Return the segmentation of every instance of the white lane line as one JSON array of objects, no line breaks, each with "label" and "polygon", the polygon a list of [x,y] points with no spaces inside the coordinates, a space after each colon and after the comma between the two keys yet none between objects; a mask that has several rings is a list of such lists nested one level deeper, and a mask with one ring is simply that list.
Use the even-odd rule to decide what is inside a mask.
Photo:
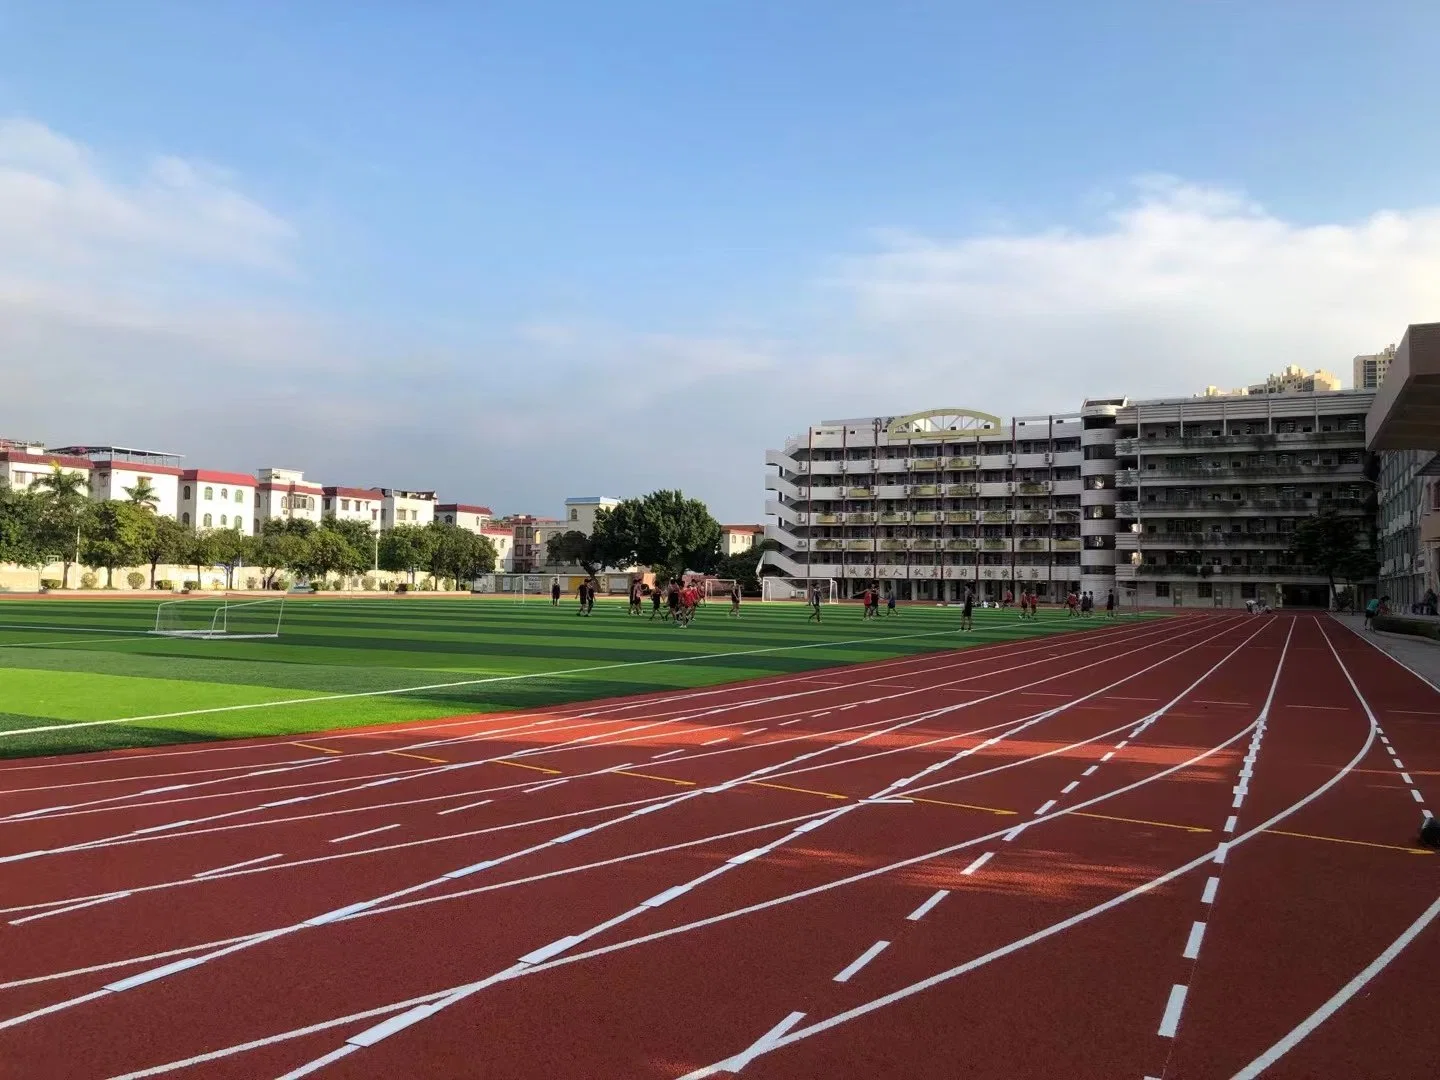
[{"label": "white lane line", "polygon": [[400,823],[396,823],[367,830],[335,838],[329,841],[329,843],[338,843],[371,835],[400,827]]},{"label": "white lane line", "polygon": [[355,1051],[362,1047],[346,1043],[336,1049],[321,1057],[284,1074],[277,1080],[299,1080],[316,1072]]},{"label": "white lane line", "polygon": [[1172,1038],[1176,1035],[1187,992],[1187,986],[1177,984],[1172,986],[1163,1016],[1157,1034],[1163,1037]]},{"label": "white lane line", "polygon": [[1125,748],[1128,744],[1128,739],[1122,740],[1116,743],[1116,749],[1117,751]]},{"label": "white lane line", "polygon": [[918,921],[943,900],[949,894],[949,890],[942,889],[937,891],[906,917],[908,921]]},{"label": "white lane line", "polygon": [[1192,925],[1187,941],[1182,953],[1183,958],[1191,960],[1197,959],[1206,928],[1206,923],[1202,921],[1196,921]]},{"label": "white lane line", "polygon": [[[802,722],[807,718],[802,716],[789,720],[780,722],[779,726],[788,726]],[[817,716],[829,715],[828,713],[817,714]]]},{"label": "white lane line", "polygon": [[561,778],[546,782],[523,789],[522,793],[527,794],[543,790],[552,787],[567,783],[569,778]]},{"label": "white lane line", "polygon": [[1411,788],[1410,793],[1415,802],[1418,803],[1423,804],[1424,800],[1422,795],[1418,790]]},{"label": "white lane line", "polygon": [[1209,904],[1213,904],[1218,890],[1219,878],[1211,875],[1207,880],[1201,899],[1202,903]]},{"label": "white lane line", "polygon": [[1056,804],[1057,800],[1055,799],[1050,799],[1035,811],[1033,816],[1042,816],[1052,808]]},{"label": "white lane line", "polygon": [[1234,832],[1238,822],[1238,815],[1232,815],[1227,818],[1222,830],[1226,833],[1232,833]]},{"label": "white lane line", "polygon": [[197,872],[193,877],[199,879],[223,873],[227,871],[234,870],[267,862],[282,857],[283,853],[275,853],[216,868]]},{"label": "white lane line", "polygon": [[968,865],[965,869],[961,871],[962,876],[971,876],[977,872],[983,865],[993,857],[993,852],[987,852],[980,855]]},{"label": "white lane line", "polygon": [[121,891],[106,896],[77,903],[63,907],[52,909],[36,914],[9,921],[9,925],[18,926],[26,923],[77,910],[90,907],[113,900],[127,897],[132,894],[126,891]]},{"label": "white lane line", "polygon": [[1068,783],[1062,790],[1062,794],[1068,794],[1079,786],[1079,781],[1078,780]]},{"label": "white lane line", "polygon": [[1082,776],[1087,776],[1091,775],[1098,770],[1098,765],[1092,765],[1082,772]]},{"label": "white lane line", "polygon": [[701,746],[710,746],[715,745],[729,741],[730,737],[728,736],[723,736],[702,743]]},{"label": "white lane line", "polygon": [[489,804],[494,800],[490,799],[484,799],[477,802],[470,803],[437,812],[437,816],[443,816],[475,808]]},{"label": "white lane line", "polygon": [[1115,751],[1111,750],[1113,751],[1108,752],[1102,756],[1101,761],[1102,762],[1108,761],[1114,757]]},{"label": "white lane line", "polygon": [[1222,865],[1225,863],[1228,847],[1226,843],[1222,842],[1217,847],[1213,855],[1213,862],[1218,865]]},{"label": "white lane line", "polygon": [[1440,913],[1440,898],[1438,898],[1375,959],[1315,1011],[1280,1040],[1235,1075],[1234,1080],[1253,1080],[1312,1033],[1360,991],[1415,939]]},{"label": "white lane line", "polygon": [[885,949],[889,946],[889,941],[878,941],[848,965],[834,977],[833,981],[840,983],[846,983]]},{"label": "white lane line", "polygon": [[680,748],[659,753],[652,756],[651,760],[656,760],[669,757],[686,752],[686,748]]},{"label": "white lane line", "polygon": [[1401,775],[1402,780],[1405,784],[1410,785],[1414,783],[1408,772],[1403,772],[1402,770]]},{"label": "white lane line", "polygon": [[795,1010],[747,1049],[725,1061],[722,1066],[724,1071],[738,1073],[756,1057],[771,1051],[786,1033],[804,1018],[805,1013]]}]

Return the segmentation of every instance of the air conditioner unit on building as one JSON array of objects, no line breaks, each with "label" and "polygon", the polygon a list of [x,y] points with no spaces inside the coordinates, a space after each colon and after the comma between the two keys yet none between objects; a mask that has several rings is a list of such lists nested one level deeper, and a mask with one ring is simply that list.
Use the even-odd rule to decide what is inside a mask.
[{"label": "air conditioner unit on building", "polygon": [[1007,482],[1006,486],[1007,490],[1007,493],[1012,495],[1016,493],[1017,487],[1015,482]]}]

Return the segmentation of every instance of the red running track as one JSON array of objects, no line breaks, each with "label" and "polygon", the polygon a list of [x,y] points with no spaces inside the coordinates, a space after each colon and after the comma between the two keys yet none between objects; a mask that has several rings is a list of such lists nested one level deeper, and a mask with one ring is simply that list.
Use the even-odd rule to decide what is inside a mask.
[{"label": "red running track", "polygon": [[1431,1077],[1440,1055],[1433,972],[1440,945],[1437,858],[1413,842],[1440,775],[1440,693],[1326,616],[1196,616],[681,693],[303,738],[12,763],[0,769],[0,1077],[572,1077],[601,1080],[718,1076],[809,1077]]}]

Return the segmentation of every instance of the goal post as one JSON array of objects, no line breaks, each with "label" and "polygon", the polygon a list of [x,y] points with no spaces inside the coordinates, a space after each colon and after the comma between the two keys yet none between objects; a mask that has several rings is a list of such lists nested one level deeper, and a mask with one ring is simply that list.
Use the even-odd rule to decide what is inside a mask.
[{"label": "goal post", "polygon": [[256,599],[239,599],[199,597],[159,602],[157,606],[155,624],[150,633],[159,637],[244,640],[249,639],[275,639],[280,636],[285,602],[283,597]]},{"label": "goal post", "polygon": [[706,578],[704,584],[704,594],[707,599],[716,599],[729,600],[731,592],[736,583],[735,579]]},{"label": "goal post", "polygon": [[792,579],[777,577],[763,577],[761,581],[761,593],[763,601],[785,600],[797,600],[808,602],[811,588],[816,587],[820,588],[822,602],[833,604],[838,602],[839,596],[838,584],[832,578],[816,579]]}]

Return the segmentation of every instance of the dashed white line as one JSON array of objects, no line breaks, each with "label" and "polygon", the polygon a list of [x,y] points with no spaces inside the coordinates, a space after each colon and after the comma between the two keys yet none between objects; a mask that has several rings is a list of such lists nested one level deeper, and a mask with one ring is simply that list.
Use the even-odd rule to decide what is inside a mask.
[{"label": "dashed white line", "polygon": [[1413,784],[1413,780],[1408,773],[1402,771],[1400,775],[1401,775],[1402,781],[1408,785]]},{"label": "dashed white line", "polygon": [[470,803],[437,812],[437,816],[442,816],[475,808],[491,803],[493,800],[489,799],[485,799],[477,802]]},{"label": "dashed white line", "polygon": [[1227,818],[1222,830],[1226,833],[1232,833],[1234,832],[1238,822],[1238,818],[1236,815],[1232,815]]},{"label": "dashed white line", "polygon": [[1197,959],[1206,928],[1206,922],[1196,921],[1192,925],[1182,956],[1186,959],[1193,960]]},{"label": "dashed white line", "polygon": [[1176,1034],[1186,996],[1188,991],[1186,986],[1177,984],[1172,986],[1164,1013],[1157,1033],[1162,1037],[1173,1038]]},{"label": "dashed white line", "polygon": [[[780,722],[779,726],[787,726],[801,722],[807,718],[802,716],[791,720]],[[822,716],[827,714],[818,714]]]},{"label": "dashed white line", "polygon": [[1050,799],[1035,811],[1033,816],[1041,816],[1048,812],[1056,803],[1057,799]]},{"label": "dashed white line", "polygon": [[656,760],[665,758],[680,754],[685,752],[685,747],[677,749],[666,751],[653,755],[651,760]]},{"label": "dashed white line", "polygon": [[130,896],[130,892],[120,891],[103,897],[92,899],[62,907],[52,909],[36,914],[9,921],[9,925],[18,926],[30,922],[112,901]]},{"label": "dashed white line", "polygon": [[1062,794],[1067,794],[1069,793],[1079,786],[1079,781],[1077,780],[1069,783],[1062,790]]},{"label": "dashed white line", "polygon": [[333,844],[349,840],[356,839],[378,833],[388,831],[400,827],[399,823],[395,823],[355,833],[332,839],[328,842]]},{"label": "dashed white line", "polygon": [[1412,788],[1410,792],[1415,802],[1419,803],[1423,803],[1424,799],[1420,792],[1417,790]]},{"label": "dashed white line", "polygon": [[874,944],[834,977],[833,981],[843,983],[847,982],[885,949],[890,945],[888,941],[881,940]]},{"label": "dashed white line", "polygon": [[710,746],[729,741],[730,737],[728,736],[724,736],[701,743],[702,746]]},{"label": "dashed white line", "polygon": [[1115,751],[1112,750],[1103,755],[1100,762],[1105,762],[1109,760],[1114,757]]},{"label": "dashed white line", "polygon": [[994,852],[987,852],[980,855],[974,860],[961,872],[963,876],[970,876],[977,872],[988,860],[992,858]]},{"label": "dashed white line", "polygon": [[524,794],[532,793],[563,784],[568,782],[568,778],[561,778],[549,781],[522,790]]},{"label": "dashed white line", "polygon": [[1213,876],[1208,878],[1201,899],[1203,904],[1213,904],[1218,890],[1219,878]]},{"label": "dashed white line", "polygon": [[1092,774],[1098,770],[1098,765],[1092,765],[1082,772],[1082,776],[1088,776]]},{"label": "dashed white line", "polygon": [[935,893],[907,916],[907,921],[918,921],[950,894],[948,890],[941,889]]}]

